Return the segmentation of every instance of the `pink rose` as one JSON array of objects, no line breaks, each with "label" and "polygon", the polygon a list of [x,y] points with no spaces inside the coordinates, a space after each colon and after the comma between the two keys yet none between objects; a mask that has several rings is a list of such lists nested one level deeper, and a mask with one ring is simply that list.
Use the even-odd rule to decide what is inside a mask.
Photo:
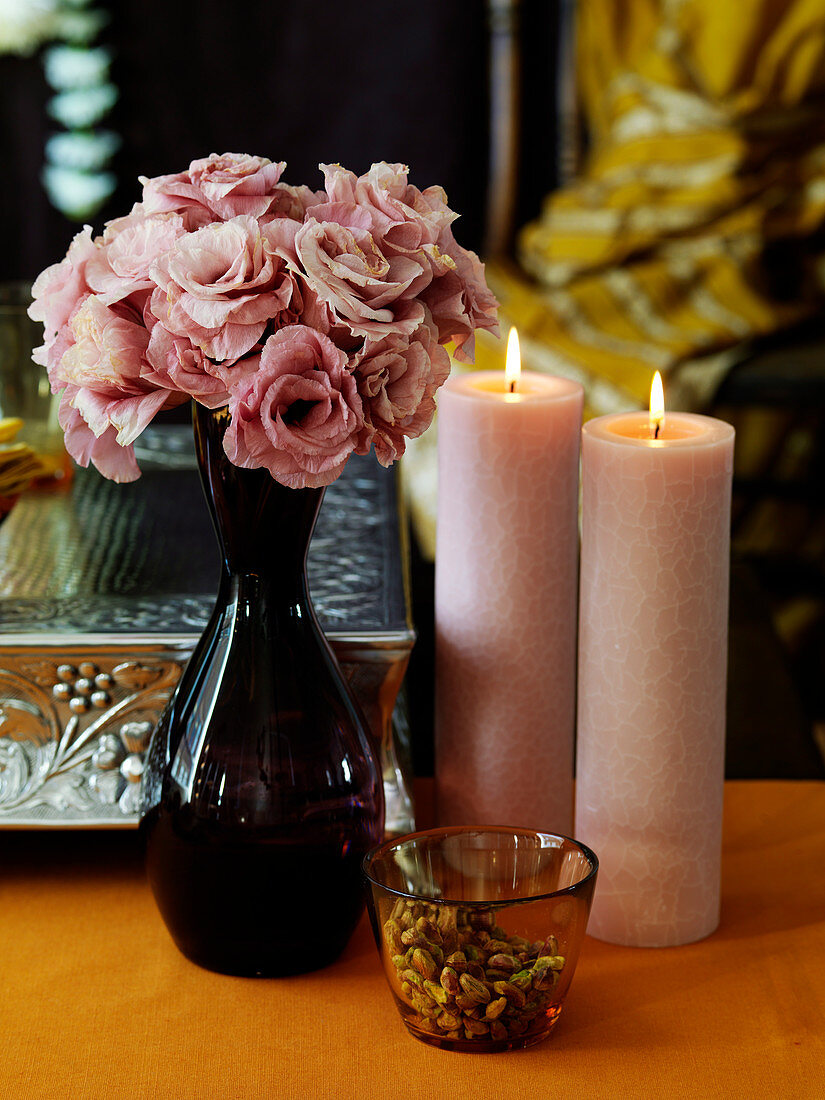
[{"label": "pink rose", "polygon": [[172,333],[186,337],[206,355],[218,361],[235,360],[247,353],[259,340],[268,322],[278,323],[279,316],[289,309],[295,287],[295,278],[275,250],[280,248],[289,254],[296,224],[280,218],[262,229],[254,217],[241,215],[226,222],[217,222],[182,237],[152,265],[151,274],[157,285],[151,300],[151,313]]},{"label": "pink rose", "polygon": [[474,328],[496,329],[496,301],[487,289],[481,261],[456,243],[451,228],[455,216],[441,188],[417,189],[402,164],[377,163],[360,178],[338,166],[323,165],[325,191],[281,183],[282,165],[256,156],[216,154],[192,162],[185,172],[143,180],[144,197],[127,216],[108,223],[102,237],[93,238],[88,227],[74,239],[65,260],[44,272],[36,282],[30,316],[45,323],[45,342],[33,357],[47,368],[54,393],[61,393],[61,417],[69,450],[82,464],[92,462],[108,476],[127,481],[139,475],[130,444],[159,410],[192,398],[213,409],[229,402],[232,418],[224,443],[230,459],[243,467],[265,468],[284,485],[322,487],[337,477],[351,453],[374,450],[385,465],[404,452],[405,438],[421,434],[432,418],[436,392],[449,372],[449,359],[441,344],[453,340],[458,358],[470,358]]},{"label": "pink rose", "polygon": [[[483,267],[476,256],[457,245],[450,228],[456,214],[448,208],[444,190],[434,186],[423,192],[408,183],[405,166],[380,162],[359,178],[338,166],[322,165],[330,202],[313,208],[295,241],[300,260],[322,299],[359,335],[377,339],[394,331],[410,335],[424,319],[423,311],[409,312],[404,303],[411,299],[430,308],[438,329],[440,342],[455,341],[457,358],[472,358],[472,333],[476,326],[496,330],[495,314],[497,305],[484,280]],[[351,230],[352,243],[342,230],[332,231],[330,222]],[[324,228],[312,227],[313,220],[324,224]]]},{"label": "pink rose", "polygon": [[149,213],[173,210],[185,213],[188,229],[198,228],[216,219],[229,220],[241,214],[256,217],[266,214],[272,204],[275,187],[284,168],[284,163],[274,164],[266,158],[228,153],[221,155],[213,154],[206,158],[193,161],[185,172],[150,179],[142,177],[144,202]]},{"label": "pink rose", "polygon": [[33,301],[28,310],[30,318],[44,323],[44,344],[33,352],[32,359],[40,365],[48,368],[50,374],[71,342],[71,336],[67,329],[69,318],[91,291],[86,278],[87,265],[97,251],[97,246],[91,235],[91,227],[85,226],[83,230],[75,236],[64,259],[60,262],[45,269],[36,279],[32,288]]},{"label": "pink rose", "polygon": [[383,163],[373,165],[368,174],[358,178],[338,166],[321,165],[330,199],[329,207],[320,206],[312,210],[312,216],[318,220],[341,221],[340,216],[325,212],[352,208],[369,214],[371,235],[377,248],[389,260],[404,257],[416,266],[415,274],[402,291],[402,298],[416,297],[432,279],[434,270],[443,270],[435,240],[454,216],[445,206],[447,217],[435,216],[429,204],[422,202],[419,190],[407,184],[407,169],[401,165],[390,165]]},{"label": "pink rose", "polygon": [[290,307],[279,319],[279,327],[286,327],[291,324],[300,324],[313,329],[329,337],[336,346],[347,353],[361,347],[364,339],[354,335],[349,327],[322,301],[306,277],[295,276],[295,289]]},{"label": "pink rose", "polygon": [[112,304],[136,292],[153,290],[155,285],[149,273],[152,264],[158,256],[170,249],[185,232],[182,216],[175,213],[148,215],[137,203],[129,215],[108,223],[97,251],[87,264],[86,277],[90,287],[105,304]]},{"label": "pink rose", "polygon": [[322,163],[318,165],[320,171],[324,174],[326,201],[330,203],[337,203],[356,204],[356,196],[357,178],[354,173],[337,164],[328,164]]},{"label": "pink rose", "polygon": [[409,288],[407,295],[418,294],[431,280],[434,275],[442,274],[454,267],[453,261],[441,253],[437,243],[458,215],[448,207],[445,193],[441,187],[432,187],[423,192],[407,182],[408,169],[404,165],[381,162],[372,165],[370,171],[358,178],[338,166],[323,166],[330,201],[349,201],[375,213],[375,235],[382,251],[388,255],[407,255],[421,263],[422,274]]},{"label": "pink rose", "polygon": [[[382,162],[373,165],[368,173],[358,178],[337,166],[322,166],[331,202],[356,202],[359,209],[373,210],[373,237],[382,253],[388,257],[404,255],[419,262],[423,272],[405,289],[404,296],[418,295],[431,311],[438,329],[440,342],[454,341],[456,358],[471,362],[473,351],[473,332],[476,327],[497,332],[497,302],[486,286],[483,266],[475,254],[464,249],[455,241],[450,224],[458,217],[448,206],[445,192],[439,187],[430,187],[423,192],[407,182],[407,169],[401,165]],[[312,216],[322,218],[324,206],[312,211]]]},{"label": "pink rose", "polygon": [[[442,256],[437,246],[438,241],[458,215],[447,206],[446,195],[441,187],[432,187],[423,192],[407,182],[408,169],[404,165],[381,162],[372,165],[371,170],[356,181],[355,198],[362,205],[368,205],[382,212],[392,224],[382,237],[382,250],[426,256],[432,273],[443,273],[453,265]],[[423,280],[415,288],[416,294],[426,284]]]},{"label": "pink rose", "polygon": [[328,201],[326,193],[322,190],[313,191],[305,185],[293,186],[280,182],[273,188],[271,203],[266,214],[261,217],[260,221],[265,222],[275,217],[283,217],[299,222],[303,221],[307,212],[317,206]]},{"label": "pink rose", "polygon": [[282,329],[266,341],[256,369],[249,369],[230,389],[231,422],[224,439],[225,450],[232,463],[245,468],[266,468],[277,481],[292,488],[326,486],[338,476],[354,448],[363,425],[361,402],[353,376],[347,369],[346,356],[327,337],[299,324]]},{"label": "pink rose", "polygon": [[63,355],[51,378],[53,392],[58,392],[66,386],[71,387],[71,406],[79,412],[95,436],[101,438],[111,426],[116,430],[117,442],[122,446],[130,445],[163,406],[178,404],[187,397],[153,385],[143,378],[149,334],[137,314],[124,303],[108,307],[95,296],[89,296],[74,313],[70,325],[73,342]]},{"label": "pink rose", "polygon": [[152,329],[145,355],[148,366],[143,372],[143,378],[146,383],[178,392],[183,396],[190,396],[208,408],[219,408],[228,402],[228,392],[226,382],[229,373],[226,369],[214,364],[186,338],[174,335],[157,322]]},{"label": "pink rose", "polygon": [[72,345],[62,357],[57,374],[58,381],[78,385],[98,383],[120,387],[139,377],[145,349],[148,343],[149,336],[138,312],[130,307],[128,301],[111,308],[95,295],[89,295],[73,314],[69,326],[72,337]]},{"label": "pink rose", "polygon": [[422,192],[408,182],[409,167],[396,163],[379,162],[373,164],[368,172],[358,178],[355,193],[358,201],[369,201],[381,208],[396,221],[419,218],[428,223],[434,240],[438,238],[439,234],[459,216],[448,207],[445,191],[439,187],[431,187]]},{"label": "pink rose", "polygon": [[474,352],[474,329],[483,329],[498,335],[497,301],[487,286],[484,274],[484,265],[475,253],[466,250],[455,241],[451,231],[448,227],[439,239],[439,248],[454,266],[444,274],[437,276],[423,292],[421,298],[429,309],[438,330],[440,343],[453,341],[455,359],[472,363]]},{"label": "pink rose", "polygon": [[437,343],[436,333],[425,323],[409,338],[394,334],[377,341],[367,341],[363,349],[353,360],[353,367],[364,411],[365,427],[359,443],[358,453],[367,453],[372,443],[379,462],[386,467],[405,452],[405,438],[420,436],[430,424],[435,410],[435,393],[450,374],[450,360],[446,350]]},{"label": "pink rose", "polygon": [[384,254],[375,239],[390,225],[386,218],[379,219],[378,213],[347,203],[315,206],[295,236],[295,248],[304,273],[319,299],[327,305],[334,316],[345,323],[355,335],[377,339],[392,332],[412,333],[424,320],[424,308],[407,292],[423,274],[423,264],[416,259],[405,256]]},{"label": "pink rose", "polygon": [[102,475],[117,482],[128,482],[136,480],[141,474],[135,458],[133,445],[121,446],[116,439],[116,429],[111,425],[99,437],[94,434],[80,413],[72,404],[76,391],[75,387],[67,386],[61,396],[58,415],[60,425],[64,432],[64,440],[67,451],[76,462],[83,467],[88,467],[90,460]]}]

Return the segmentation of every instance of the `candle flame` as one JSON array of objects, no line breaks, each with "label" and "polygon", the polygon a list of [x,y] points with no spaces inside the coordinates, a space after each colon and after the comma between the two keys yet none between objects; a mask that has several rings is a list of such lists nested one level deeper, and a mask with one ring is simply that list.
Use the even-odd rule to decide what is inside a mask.
[{"label": "candle flame", "polygon": [[651,433],[654,438],[658,438],[661,429],[664,425],[665,419],[665,411],[663,387],[660,371],[656,371],[651,385],[650,402],[649,422]]},{"label": "candle flame", "polygon": [[519,341],[516,327],[511,327],[509,332],[506,356],[505,379],[509,393],[514,393],[521,374],[521,365]]}]

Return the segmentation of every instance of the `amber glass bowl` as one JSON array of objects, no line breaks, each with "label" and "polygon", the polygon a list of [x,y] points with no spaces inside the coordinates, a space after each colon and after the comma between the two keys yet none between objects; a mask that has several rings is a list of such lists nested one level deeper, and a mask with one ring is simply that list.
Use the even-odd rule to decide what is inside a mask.
[{"label": "amber glass bowl", "polygon": [[364,860],[372,927],[387,979],[404,1024],[416,1039],[444,1049],[473,1052],[494,1052],[527,1047],[548,1037],[558,1020],[571,983],[586,928],[598,870],[597,856],[584,845],[562,836],[519,829],[484,826],[436,829],[389,840],[369,853]]}]

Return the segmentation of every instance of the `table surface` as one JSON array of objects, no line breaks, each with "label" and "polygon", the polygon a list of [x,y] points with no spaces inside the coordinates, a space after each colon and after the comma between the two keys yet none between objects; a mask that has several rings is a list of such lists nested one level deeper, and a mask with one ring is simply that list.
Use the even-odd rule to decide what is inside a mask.
[{"label": "table surface", "polygon": [[563,1015],[552,1038],[530,1050],[487,1056],[437,1051],[411,1039],[399,1020],[383,977],[366,918],[338,963],[320,972],[292,979],[260,980],[231,978],[202,971],[178,954],[166,932],[144,880],[138,836],[133,833],[5,833],[0,844],[0,1000],[2,1011],[0,1094],[3,1100],[189,1098],[315,1098],[515,1100],[526,1098],[779,1098],[821,1097],[825,1086],[825,783],[815,781],[739,781],[726,784],[722,921],[716,933],[701,943],[670,949],[633,949],[587,939]]}]

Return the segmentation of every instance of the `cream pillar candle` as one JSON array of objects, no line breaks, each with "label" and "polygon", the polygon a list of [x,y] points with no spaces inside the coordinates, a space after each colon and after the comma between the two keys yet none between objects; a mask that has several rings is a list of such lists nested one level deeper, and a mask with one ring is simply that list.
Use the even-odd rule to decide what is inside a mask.
[{"label": "cream pillar candle", "polygon": [[584,425],[582,451],[582,551],[580,589],[578,731],[575,835],[599,853],[600,882],[587,930],[598,938],[625,945],[660,946],[688,943],[709,934],[718,925],[726,688],[730,507],[734,430],[728,423],[697,415],[668,413],[656,439],[647,412],[603,416]]},{"label": "cream pillar candle", "polygon": [[439,824],[510,824],[565,833],[571,832],[575,678],[578,465],[583,394],[581,386],[565,379],[524,372],[512,394],[504,373],[486,371],[449,378],[439,397],[439,485],[436,560],[436,807]]}]

